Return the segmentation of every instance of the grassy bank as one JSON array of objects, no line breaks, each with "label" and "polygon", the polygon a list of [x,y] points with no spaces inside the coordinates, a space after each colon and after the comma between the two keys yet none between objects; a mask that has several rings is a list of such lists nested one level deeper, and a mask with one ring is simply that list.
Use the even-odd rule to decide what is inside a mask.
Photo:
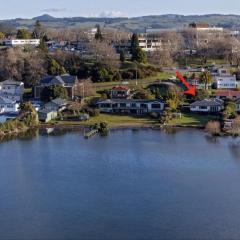
[{"label": "grassy bank", "polygon": [[183,113],[185,114],[182,114],[182,118],[177,118],[170,121],[169,125],[172,126],[177,126],[175,125],[184,126],[195,126],[204,127],[207,123],[208,121],[217,119],[217,117],[216,116],[208,115],[203,115],[187,113]]},{"label": "grassy bank", "polygon": [[[165,72],[161,72],[156,75],[157,76],[150,77],[143,79],[137,79],[138,86],[139,85],[145,87],[157,80],[166,80],[170,78],[173,74],[171,73]],[[110,89],[115,86],[123,84],[122,83],[122,81],[113,81],[115,82],[110,82],[94,83],[93,85],[96,90],[101,90]],[[129,87],[134,88],[136,87],[136,80],[124,80],[129,83],[128,84]]]},{"label": "grassy bank", "polygon": [[101,115],[95,117],[91,117],[89,121],[84,122],[76,121],[53,121],[49,124],[53,124],[59,126],[88,126],[93,125],[97,123],[103,122],[107,122],[110,128],[111,127],[127,127],[131,126],[133,127],[150,126],[154,126],[158,124],[158,121],[147,117],[142,118],[130,116],[109,115],[107,114],[99,114]]},{"label": "grassy bank", "polygon": [[[97,123],[103,122],[107,122],[107,123],[110,128],[119,127],[141,127],[145,126],[150,127],[148,126],[156,127],[160,126],[159,121],[158,119],[153,119],[149,117],[143,117],[125,116],[117,115],[103,114],[99,114],[101,115],[95,117],[91,117],[90,120],[84,122],[78,121],[55,120],[54,120],[47,124],[42,124],[42,126],[46,125],[48,126],[50,125],[63,127],[64,126],[68,127],[69,126],[80,126],[84,127],[87,126],[91,126]],[[207,123],[208,121],[212,120],[216,120],[217,118],[216,116],[206,115],[200,115],[196,114],[184,113],[181,118],[176,118],[171,120],[168,125],[171,126],[189,126],[204,127]]]}]

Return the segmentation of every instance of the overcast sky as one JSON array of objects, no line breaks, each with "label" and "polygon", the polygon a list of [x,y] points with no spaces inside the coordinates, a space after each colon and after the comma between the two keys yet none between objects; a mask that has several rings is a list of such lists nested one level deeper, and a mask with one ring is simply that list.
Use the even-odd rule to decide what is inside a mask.
[{"label": "overcast sky", "polygon": [[8,1],[0,0],[0,19],[14,18],[18,17],[25,18],[31,18],[46,13],[56,17],[68,16],[106,16],[111,17],[124,16],[129,17],[136,16],[151,15],[170,14],[168,13],[189,15],[194,14],[222,13],[225,14],[240,14],[240,0],[165,0],[6,0]]}]

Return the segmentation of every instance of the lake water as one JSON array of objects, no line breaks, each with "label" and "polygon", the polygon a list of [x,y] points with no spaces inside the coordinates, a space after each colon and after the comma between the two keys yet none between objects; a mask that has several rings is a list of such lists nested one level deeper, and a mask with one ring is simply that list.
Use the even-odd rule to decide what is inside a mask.
[{"label": "lake water", "polygon": [[206,136],[203,132],[195,130],[186,130],[171,134],[158,131],[144,130],[135,132],[130,130],[119,131],[112,131],[108,137],[104,138],[97,136],[86,141],[80,133],[70,133],[58,136],[38,136],[32,139],[18,139],[0,144],[0,239],[44,239],[123,240],[133,240],[137,239],[148,240],[189,240],[196,239],[203,240],[240,239],[240,140],[229,138],[212,139]]}]

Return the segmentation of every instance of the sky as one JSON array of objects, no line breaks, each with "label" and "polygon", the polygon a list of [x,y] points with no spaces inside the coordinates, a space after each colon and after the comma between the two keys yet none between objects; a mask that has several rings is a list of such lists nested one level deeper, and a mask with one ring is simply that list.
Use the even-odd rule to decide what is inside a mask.
[{"label": "sky", "polygon": [[57,17],[71,17],[75,16],[94,17],[127,17],[151,15],[172,14],[181,14],[185,15],[218,13],[225,14],[240,14],[240,0],[165,0],[6,0],[0,0],[0,19],[8,19],[20,17],[23,18],[32,18],[44,14],[48,14]]}]

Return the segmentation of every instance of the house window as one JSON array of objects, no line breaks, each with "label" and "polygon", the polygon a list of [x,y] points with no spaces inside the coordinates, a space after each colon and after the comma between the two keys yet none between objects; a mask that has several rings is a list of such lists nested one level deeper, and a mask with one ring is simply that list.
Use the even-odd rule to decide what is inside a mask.
[{"label": "house window", "polygon": [[101,104],[101,108],[111,108],[111,104]]},{"label": "house window", "polygon": [[147,105],[145,104],[141,104],[140,107],[143,108],[147,108]]},{"label": "house window", "polygon": [[120,107],[123,108],[127,107],[126,106],[126,103],[120,103]]},{"label": "house window", "polygon": [[137,106],[136,103],[131,103],[131,107],[134,108],[138,107]]},{"label": "house window", "polygon": [[153,104],[151,105],[152,109],[161,109],[161,104]]},{"label": "house window", "polygon": [[200,106],[199,109],[203,110],[207,110],[209,108],[206,106]]}]

